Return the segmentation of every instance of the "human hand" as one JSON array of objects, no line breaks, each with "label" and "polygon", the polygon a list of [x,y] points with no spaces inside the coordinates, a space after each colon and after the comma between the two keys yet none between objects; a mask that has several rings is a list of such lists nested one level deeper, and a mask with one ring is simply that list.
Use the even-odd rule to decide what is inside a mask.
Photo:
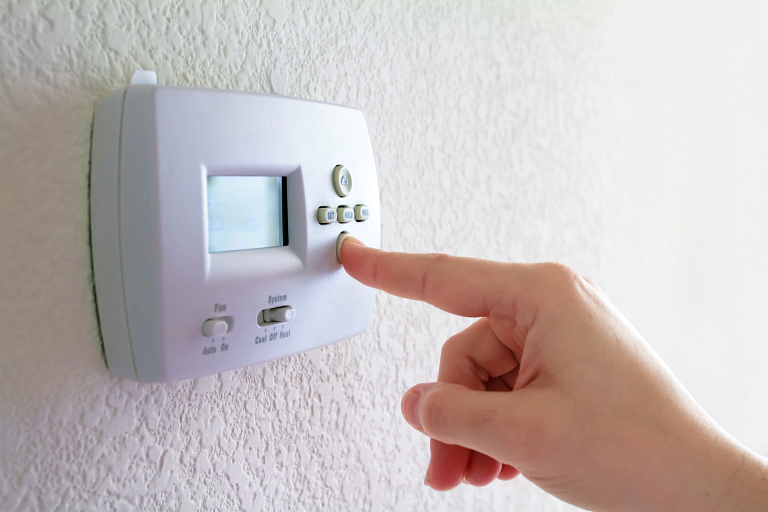
[{"label": "human hand", "polygon": [[443,345],[437,382],[416,385],[403,396],[402,411],[409,424],[431,438],[431,458],[424,483],[437,490],[449,490],[463,481],[478,486],[516,476],[518,471],[539,487],[565,501],[592,510],[634,511],[669,510],[768,510],[768,464],[735,441],[706,414],[632,326],[594,285],[559,264],[507,264],[441,255],[417,255],[386,252],[365,247],[357,239],[347,238],[340,251],[347,274],[365,284],[401,297],[425,301],[447,312],[480,319]]}]

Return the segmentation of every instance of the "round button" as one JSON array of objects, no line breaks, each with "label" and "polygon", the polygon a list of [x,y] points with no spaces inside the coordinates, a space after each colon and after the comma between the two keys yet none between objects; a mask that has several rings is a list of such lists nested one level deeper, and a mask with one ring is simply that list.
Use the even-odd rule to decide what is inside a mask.
[{"label": "round button", "polygon": [[201,330],[203,336],[208,337],[215,337],[222,336],[227,333],[228,329],[228,325],[226,321],[222,319],[207,319],[203,324]]},{"label": "round button", "polygon": [[341,258],[341,247],[345,239],[349,236],[352,236],[346,231],[342,231],[338,237],[337,239],[336,248],[336,255],[337,259],[340,264],[342,263]]},{"label": "round button", "polygon": [[336,165],[333,171],[333,183],[336,193],[341,197],[345,197],[350,193],[352,186],[352,178],[350,170],[342,165]]}]

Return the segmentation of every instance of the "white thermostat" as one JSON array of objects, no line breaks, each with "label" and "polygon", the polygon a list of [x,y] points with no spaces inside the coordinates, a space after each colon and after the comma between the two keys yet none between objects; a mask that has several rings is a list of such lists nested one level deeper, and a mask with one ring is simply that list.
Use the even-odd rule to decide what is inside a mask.
[{"label": "white thermostat", "polygon": [[359,110],[312,101],[243,92],[158,86],[145,79],[105,96],[96,104],[91,155],[91,238],[97,306],[108,367],[119,376],[142,382],[167,382],[215,373],[299,353],[356,335],[368,329],[375,293],[346,275],[337,257],[337,241],[347,233],[376,248],[380,243],[380,209],[374,160],[364,117]]}]

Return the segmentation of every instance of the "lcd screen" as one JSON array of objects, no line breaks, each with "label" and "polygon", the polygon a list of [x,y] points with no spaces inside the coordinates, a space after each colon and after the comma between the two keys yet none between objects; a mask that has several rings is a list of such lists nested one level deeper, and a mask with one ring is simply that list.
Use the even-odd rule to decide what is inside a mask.
[{"label": "lcd screen", "polygon": [[286,199],[285,177],[224,176],[208,176],[207,182],[208,228],[208,252],[213,253],[282,246],[287,245]]}]

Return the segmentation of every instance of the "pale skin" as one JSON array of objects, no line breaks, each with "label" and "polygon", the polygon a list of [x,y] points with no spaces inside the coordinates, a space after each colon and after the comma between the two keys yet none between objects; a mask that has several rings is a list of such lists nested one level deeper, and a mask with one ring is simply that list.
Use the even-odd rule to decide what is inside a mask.
[{"label": "pale skin", "polygon": [[431,456],[424,483],[435,490],[450,490],[463,482],[480,487],[497,480],[510,480],[520,473],[544,490],[571,504],[594,511],[679,511],[712,512],[768,510],[768,461],[744,447],[722,430],[696,402],[646,342],[596,286],[567,267],[556,264],[510,264],[441,255],[393,253],[372,249],[351,237],[342,244],[341,255],[346,273],[364,284],[403,298],[423,301],[455,315],[479,319],[443,345],[437,382],[418,384],[406,392],[401,402],[404,419],[413,427],[430,438]]}]

